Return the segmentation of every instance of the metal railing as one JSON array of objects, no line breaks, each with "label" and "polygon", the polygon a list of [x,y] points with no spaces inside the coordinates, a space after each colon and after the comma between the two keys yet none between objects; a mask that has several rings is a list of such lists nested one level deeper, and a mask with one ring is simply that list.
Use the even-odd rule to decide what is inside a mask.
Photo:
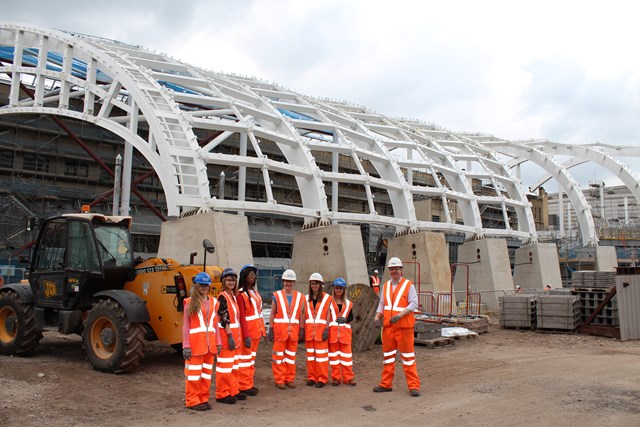
[{"label": "metal railing", "polygon": [[470,316],[492,313],[497,313],[499,310],[499,297],[514,293],[514,291],[494,290],[477,290],[469,292],[464,291],[444,292],[433,293],[432,291],[418,292],[419,310],[424,313],[440,316],[458,315],[459,316],[472,315]]}]

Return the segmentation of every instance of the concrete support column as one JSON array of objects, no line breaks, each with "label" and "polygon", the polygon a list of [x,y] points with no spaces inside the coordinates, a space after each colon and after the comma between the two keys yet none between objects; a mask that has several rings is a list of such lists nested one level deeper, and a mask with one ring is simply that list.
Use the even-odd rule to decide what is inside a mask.
[{"label": "concrete support column", "polygon": [[535,243],[520,247],[515,252],[515,263],[514,268],[513,283],[520,286],[524,289],[543,289],[548,283],[554,288],[558,288],[562,287],[562,283],[557,248],[554,243]]},{"label": "concrete support column", "polygon": [[359,283],[368,285],[369,281],[360,227],[352,225],[337,224],[304,230],[294,236],[292,259],[290,267],[295,271],[297,276],[296,287],[301,293],[308,294],[308,279],[312,272],[319,272],[323,277],[325,283],[330,284],[336,277],[342,277],[350,285]]},{"label": "concrete support column", "polygon": [[[454,274],[454,291],[465,291],[467,287],[467,267],[469,281],[468,286],[473,291],[512,291],[514,288],[507,245],[504,239],[488,238],[466,242],[458,247],[458,262]],[[483,296],[483,298],[496,298],[491,302],[497,306],[498,292]]]},{"label": "concrete support column", "polygon": [[[393,238],[389,243],[387,253],[387,260],[394,256],[401,259],[403,263],[403,276],[413,281],[418,292],[449,292],[451,283],[451,272],[449,264],[449,253],[444,234],[433,232],[422,232]],[[383,282],[389,280],[390,276],[384,265]]]},{"label": "concrete support column", "polygon": [[204,258],[203,239],[209,239],[215,247],[215,253],[207,255],[207,264],[233,268],[238,272],[243,265],[253,262],[252,252],[247,217],[216,212],[208,212],[186,217],[169,220],[162,224],[158,253],[159,258],[172,258],[183,264],[189,264],[190,254],[196,251],[195,264],[202,264]]}]

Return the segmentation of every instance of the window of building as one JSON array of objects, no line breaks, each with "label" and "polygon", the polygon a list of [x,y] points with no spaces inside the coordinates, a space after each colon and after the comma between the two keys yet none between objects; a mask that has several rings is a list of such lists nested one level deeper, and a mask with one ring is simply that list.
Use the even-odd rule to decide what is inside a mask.
[{"label": "window of building", "polygon": [[28,171],[45,172],[49,172],[49,159],[43,157],[32,153],[23,153],[23,169]]},{"label": "window of building", "polygon": [[1,151],[0,152],[0,167],[5,168],[13,168],[14,156],[14,152],[12,151],[7,151],[3,150]]},{"label": "window of building", "polygon": [[69,176],[82,177],[88,177],[88,165],[84,162],[77,160],[65,160],[65,170],[64,174]]}]

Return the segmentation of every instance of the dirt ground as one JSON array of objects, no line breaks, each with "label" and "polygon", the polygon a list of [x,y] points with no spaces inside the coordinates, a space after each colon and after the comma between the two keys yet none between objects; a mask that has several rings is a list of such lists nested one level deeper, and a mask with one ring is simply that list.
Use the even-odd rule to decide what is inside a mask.
[{"label": "dirt ground", "polygon": [[397,425],[547,426],[560,425],[603,426],[640,426],[640,342],[579,335],[554,334],[500,329],[492,318],[490,330],[474,339],[461,339],[451,346],[432,349],[416,346],[418,369],[423,385],[421,398],[412,398],[408,394],[401,366],[398,361],[393,393],[372,393],[380,377],[382,356],[380,345],[353,357],[357,386],[330,386],[320,389],[305,386],[304,349],[299,347],[297,389],[278,390],[271,381],[269,342],[260,347],[256,383],[260,390],[259,395],[232,406],[213,402],[213,411],[195,412],[183,408],[184,390],[182,360],[171,348],[151,344],[140,368],[128,374],[114,375],[95,372],[84,358],[80,338],[47,333],[35,355],[28,358],[0,356],[0,426],[46,425],[51,426],[118,426],[167,425],[200,426],[294,425],[323,426],[329,423],[348,426]]}]

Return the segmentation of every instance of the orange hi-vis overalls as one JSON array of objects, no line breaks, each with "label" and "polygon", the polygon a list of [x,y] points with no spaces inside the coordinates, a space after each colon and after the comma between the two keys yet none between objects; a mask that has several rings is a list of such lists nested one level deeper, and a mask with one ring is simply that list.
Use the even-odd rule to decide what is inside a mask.
[{"label": "orange hi-vis overalls", "polygon": [[291,304],[289,304],[283,289],[274,293],[274,297],[276,304],[272,327],[274,332],[273,352],[272,361],[272,370],[274,378],[276,384],[286,384],[295,381],[296,357],[297,346],[299,337],[300,323],[304,302],[304,296],[299,292],[294,290],[292,297]]},{"label": "orange hi-vis overalls", "polygon": [[226,299],[229,316],[229,327],[236,345],[234,350],[229,350],[229,342],[227,334],[219,322],[218,326],[220,333],[222,348],[217,357],[216,370],[216,399],[221,399],[230,396],[236,396],[239,392],[238,380],[239,362],[239,346],[242,346],[239,318],[239,311],[235,296],[226,291],[219,295],[219,298],[223,297]]},{"label": "orange hi-vis overalls", "polygon": [[379,277],[375,276],[370,276],[371,286],[376,294],[377,295],[379,295],[380,288],[380,284],[381,280]]},{"label": "orange hi-vis overalls", "polygon": [[[186,406],[190,407],[208,402],[210,393],[210,387],[214,361],[214,357],[217,352],[217,342],[216,333],[218,300],[214,297],[209,297],[209,308],[207,313],[203,313],[201,308],[196,315],[189,315],[189,341],[192,354],[190,360],[185,360],[185,384]],[[186,313],[191,298],[186,298],[183,304]]]},{"label": "orange hi-vis overalls", "polygon": [[392,388],[396,355],[399,350],[409,390],[419,390],[420,382],[417,372],[414,348],[414,330],[415,318],[412,312],[404,316],[395,324],[390,323],[391,318],[401,313],[408,305],[409,290],[413,283],[402,277],[394,291],[390,280],[383,285],[384,311],[383,316],[382,346],[384,359],[381,386],[387,388]]},{"label": "orange hi-vis overalls", "polygon": [[324,291],[322,300],[317,302],[315,309],[310,295],[307,295],[306,300],[307,308],[305,320],[305,343],[307,355],[307,379],[316,382],[326,383],[328,379],[329,362],[328,351],[328,341],[322,341],[323,331],[328,328],[327,321],[330,309],[334,299]]},{"label": "orange hi-vis overalls", "polygon": [[240,358],[238,380],[240,390],[249,390],[254,386],[255,364],[256,357],[261,337],[265,336],[265,327],[262,315],[262,299],[259,293],[255,290],[250,290],[247,292],[241,292],[238,296],[244,299],[245,315],[248,336],[252,341],[251,348],[246,348],[240,342]]},{"label": "orange hi-vis overalls", "polygon": [[337,318],[340,317],[348,318],[350,312],[353,306],[352,302],[345,298],[345,302],[342,306],[342,310],[339,312],[335,299],[331,308],[331,317],[329,335],[329,357],[331,368],[331,376],[333,380],[348,382],[354,379],[352,356],[352,332],[350,324],[346,323],[342,324],[337,324]]}]

